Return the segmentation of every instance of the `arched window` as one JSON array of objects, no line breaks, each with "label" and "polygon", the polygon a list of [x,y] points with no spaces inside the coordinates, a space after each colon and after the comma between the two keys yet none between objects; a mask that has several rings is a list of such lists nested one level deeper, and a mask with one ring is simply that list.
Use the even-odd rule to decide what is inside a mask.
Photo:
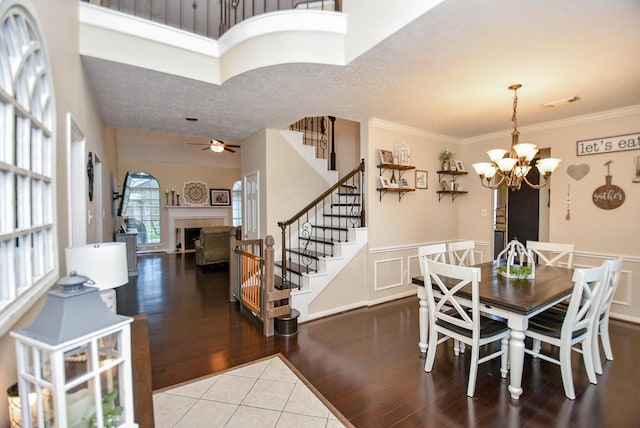
[{"label": "arched window", "polygon": [[125,222],[128,231],[136,230],[137,234],[137,245],[146,245],[159,244],[161,240],[160,207],[160,187],[158,181],[151,175],[145,172],[137,172],[129,175],[123,197],[123,208],[121,214]]},{"label": "arched window", "polygon": [[232,226],[242,226],[242,181],[238,180],[233,184],[231,196],[232,208]]},{"label": "arched window", "polygon": [[34,19],[24,7],[0,2],[0,21],[1,25],[0,46],[0,335],[28,308],[30,304],[54,282],[58,274],[57,261],[57,236],[53,218],[56,208],[54,193],[55,184],[54,163],[56,156],[54,131],[55,117],[55,105],[48,61],[45,47]]}]

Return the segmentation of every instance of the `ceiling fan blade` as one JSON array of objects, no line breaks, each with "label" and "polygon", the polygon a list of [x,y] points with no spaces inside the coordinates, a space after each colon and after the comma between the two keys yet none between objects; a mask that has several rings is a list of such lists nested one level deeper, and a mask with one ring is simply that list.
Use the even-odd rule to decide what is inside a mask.
[{"label": "ceiling fan blade", "polygon": [[238,148],[242,147],[240,145],[224,144],[227,147],[233,147]]},{"label": "ceiling fan blade", "polygon": [[204,151],[209,150],[210,150],[210,149],[209,145],[208,147],[206,147],[200,150]]},{"label": "ceiling fan blade", "polygon": [[235,153],[236,151],[232,149],[227,146],[224,147],[225,150],[230,152]]}]

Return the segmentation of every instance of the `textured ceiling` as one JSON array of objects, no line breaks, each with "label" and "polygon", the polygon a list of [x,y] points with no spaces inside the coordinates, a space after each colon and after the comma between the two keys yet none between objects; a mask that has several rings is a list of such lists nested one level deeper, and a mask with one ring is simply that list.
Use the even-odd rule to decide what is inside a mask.
[{"label": "textured ceiling", "polygon": [[[83,62],[93,87],[106,125],[239,142],[261,129],[285,127],[302,117],[314,115],[330,115],[357,121],[373,117],[457,138],[466,138],[510,129],[512,94],[506,87],[520,82],[518,115],[519,127],[640,104],[640,0],[527,1],[499,0],[447,0],[344,67],[313,64],[289,64],[260,68],[235,77],[219,86],[84,56]],[[554,108],[544,108],[541,104],[574,96],[581,98],[577,102]],[[198,117],[198,122],[186,122],[184,117]]]}]

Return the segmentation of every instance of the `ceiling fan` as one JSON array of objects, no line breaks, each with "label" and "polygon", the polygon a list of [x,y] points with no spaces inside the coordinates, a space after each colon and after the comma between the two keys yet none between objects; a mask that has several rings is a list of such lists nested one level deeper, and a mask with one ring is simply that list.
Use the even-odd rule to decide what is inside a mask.
[{"label": "ceiling fan", "polygon": [[237,145],[227,144],[220,140],[213,139],[208,143],[187,143],[193,145],[203,145],[208,146],[201,150],[210,150],[216,153],[224,152],[225,150],[233,153],[237,152],[231,148],[238,148],[241,146]]}]

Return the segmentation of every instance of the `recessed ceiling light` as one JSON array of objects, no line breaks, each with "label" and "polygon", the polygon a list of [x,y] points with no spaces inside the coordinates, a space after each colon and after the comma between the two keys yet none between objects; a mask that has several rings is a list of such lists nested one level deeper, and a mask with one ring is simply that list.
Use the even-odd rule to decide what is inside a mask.
[{"label": "recessed ceiling light", "polygon": [[192,117],[186,117],[185,120],[187,121],[191,121],[193,122],[198,121],[198,118]]},{"label": "recessed ceiling light", "polygon": [[572,103],[581,99],[577,96],[572,96],[574,97],[559,100],[546,103],[543,104],[543,107],[547,108],[548,107],[557,107],[564,104]]}]

